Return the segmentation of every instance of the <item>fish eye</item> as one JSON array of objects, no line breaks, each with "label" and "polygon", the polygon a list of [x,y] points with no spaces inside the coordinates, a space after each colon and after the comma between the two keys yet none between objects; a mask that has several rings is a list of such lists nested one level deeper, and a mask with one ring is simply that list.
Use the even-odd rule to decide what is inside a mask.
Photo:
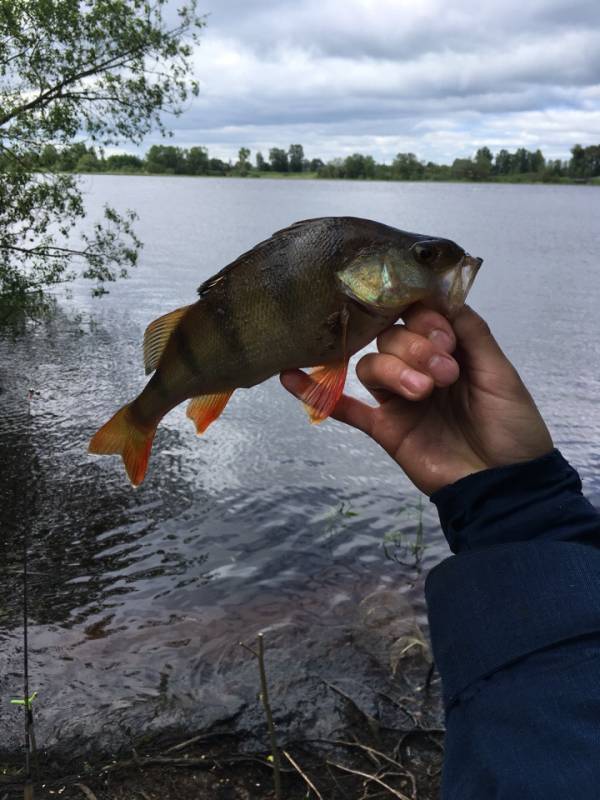
[{"label": "fish eye", "polygon": [[422,263],[430,263],[436,258],[436,249],[432,245],[424,243],[422,244],[418,243],[414,245],[413,250],[416,260]]}]

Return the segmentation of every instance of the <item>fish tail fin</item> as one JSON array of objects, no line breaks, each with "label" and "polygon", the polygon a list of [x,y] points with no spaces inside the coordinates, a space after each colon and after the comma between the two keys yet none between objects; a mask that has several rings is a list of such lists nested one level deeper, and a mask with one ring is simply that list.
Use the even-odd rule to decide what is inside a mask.
[{"label": "fish tail fin", "polygon": [[156,428],[146,429],[135,423],[134,416],[131,412],[131,403],[122,408],[103,426],[96,433],[92,438],[87,451],[96,454],[121,454],[129,478],[133,486],[137,487],[143,480],[146,472]]}]

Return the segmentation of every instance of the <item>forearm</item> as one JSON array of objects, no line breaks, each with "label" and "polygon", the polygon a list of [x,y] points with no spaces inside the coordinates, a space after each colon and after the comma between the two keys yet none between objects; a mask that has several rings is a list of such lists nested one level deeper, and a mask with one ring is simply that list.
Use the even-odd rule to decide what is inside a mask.
[{"label": "forearm", "polygon": [[[585,780],[587,758],[595,765],[588,768],[597,771],[600,719],[600,516],[581,494],[578,476],[556,451],[548,456],[520,465],[485,471],[459,481],[432,496],[454,555],[431,571],[426,588],[433,650],[443,683],[448,727],[444,798],[491,797],[565,797],[565,792],[548,795],[548,785],[561,785],[557,776],[576,771],[579,780]],[[571,760],[568,753],[575,747],[580,757]],[[580,792],[569,796],[587,797],[582,783]],[[553,783],[546,785],[547,776],[553,775]],[[597,788],[600,774],[593,775]]]}]

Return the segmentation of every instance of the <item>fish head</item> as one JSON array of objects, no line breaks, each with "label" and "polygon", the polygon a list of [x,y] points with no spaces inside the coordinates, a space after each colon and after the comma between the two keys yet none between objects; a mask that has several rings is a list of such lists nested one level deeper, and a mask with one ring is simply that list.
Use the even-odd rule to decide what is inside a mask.
[{"label": "fish head", "polygon": [[383,248],[365,249],[355,256],[338,274],[342,291],[363,305],[383,314],[399,314],[408,306],[418,301],[427,301],[448,315],[453,315],[462,305],[483,260],[471,257],[460,247],[450,240],[439,238],[413,237],[412,241],[398,245],[394,244]]},{"label": "fish head", "polygon": [[427,239],[416,243],[411,247],[415,260],[425,268],[431,269],[431,291],[425,299],[433,306],[452,318],[464,304],[479,269],[483,262],[482,258],[472,256],[453,241],[445,239]]},{"label": "fish head", "polygon": [[438,292],[433,299],[437,299],[440,310],[452,319],[464,304],[479,269],[484,259],[464,253],[462,259],[455,265],[440,275],[438,282]]}]

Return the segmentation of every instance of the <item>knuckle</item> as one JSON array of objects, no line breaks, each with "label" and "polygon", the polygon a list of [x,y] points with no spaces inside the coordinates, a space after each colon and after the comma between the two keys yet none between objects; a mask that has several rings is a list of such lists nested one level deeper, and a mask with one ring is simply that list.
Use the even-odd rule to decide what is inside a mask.
[{"label": "knuckle", "polygon": [[391,360],[383,362],[378,371],[378,376],[382,384],[386,386],[391,387],[398,383],[401,372],[398,364]]},{"label": "knuckle", "polygon": [[421,337],[414,336],[407,344],[407,354],[408,358],[411,362],[420,364],[427,361],[430,355],[432,348],[426,340]]}]

